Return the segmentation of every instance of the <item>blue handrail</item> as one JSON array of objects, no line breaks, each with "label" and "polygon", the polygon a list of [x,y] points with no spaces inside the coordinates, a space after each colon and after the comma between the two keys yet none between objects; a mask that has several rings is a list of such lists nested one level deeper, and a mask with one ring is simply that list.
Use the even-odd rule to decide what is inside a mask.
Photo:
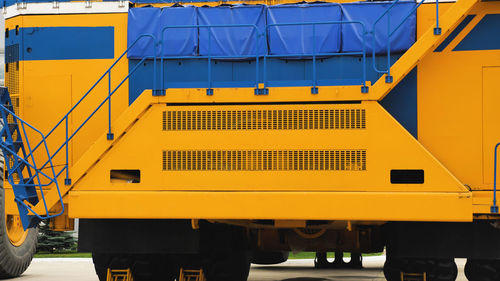
[{"label": "blue handrail", "polygon": [[500,147],[500,142],[495,145],[494,152],[494,175],[493,194],[493,201],[492,205],[490,209],[491,213],[497,213],[499,212],[499,208],[497,204],[496,194],[497,192],[497,162],[498,156],[497,158],[498,150],[499,145]]},{"label": "blue handrail", "polygon": [[163,45],[165,32],[169,29],[199,28],[206,28],[209,30],[208,35],[208,56],[197,56],[197,58],[207,58],[208,70],[207,69],[208,74],[207,89],[207,94],[209,95],[213,94],[212,85],[212,68],[211,63],[212,59],[226,59],[245,58],[249,56],[215,56],[211,55],[212,49],[211,43],[212,39],[211,32],[211,28],[238,28],[245,27],[252,28],[255,33],[255,37],[256,45],[255,49],[256,71],[256,76],[255,87],[258,88],[259,82],[259,48],[260,38],[263,34],[255,24],[229,24],[227,25],[173,25],[165,26],[161,31],[161,38],[160,45],[161,43],[160,56],[160,73],[162,81],[162,88],[165,88],[164,73],[164,59],[180,59],[189,57],[187,56],[171,56],[165,57],[162,55],[164,44]]},{"label": "blue handrail", "polygon": [[[313,52],[311,53],[276,55],[264,54],[264,69],[263,80],[264,88],[266,88],[268,83],[267,80],[267,58],[289,58],[312,57],[313,61],[312,66],[313,71],[312,84],[312,88],[311,90],[313,94],[317,94],[317,69],[316,58],[324,56],[332,56],[355,55],[362,55],[362,86],[361,90],[363,93],[367,93],[368,89],[366,85],[366,42],[365,38],[366,32],[366,28],[364,23],[360,21],[325,21],[321,22],[312,22],[290,23],[279,23],[266,25],[266,37],[270,28],[281,26],[294,26],[301,25],[312,26],[313,36]],[[316,25],[341,25],[343,24],[357,24],[361,25],[362,31],[362,52],[348,52],[336,53],[332,52],[328,53],[320,53],[316,52]]]},{"label": "blue handrail", "polygon": [[[372,29],[369,33],[373,34],[372,39],[373,43],[372,50],[372,56],[373,68],[377,73],[387,74],[386,79],[386,83],[392,83],[393,81],[390,70],[391,66],[391,39],[393,35],[406,21],[426,0],[420,0],[411,10],[397,26],[392,30],[390,21],[391,17],[390,13],[394,6],[402,0],[394,0],[388,8],[377,19],[373,24]],[[387,15],[387,70],[381,70],[377,67],[376,62],[376,56],[375,45],[376,43],[375,32],[377,24]],[[434,35],[441,35],[441,30],[439,26],[439,0],[435,0],[436,2],[436,26],[434,30]]]},{"label": "blue handrail", "polygon": [[[60,120],[56,124],[46,135],[27,122],[22,119],[3,105],[0,104],[0,108],[3,114],[7,113],[13,116],[21,125],[24,137],[24,141],[29,152],[21,157],[16,152],[9,149],[5,142],[0,142],[0,146],[6,151],[30,169],[34,169],[34,175],[29,171],[29,178],[22,185],[26,187],[39,187],[46,214],[44,215],[39,214],[28,204],[16,197],[16,202],[22,205],[31,212],[38,218],[42,220],[52,218],[63,214],[65,210],[58,181],[59,176],[66,170],[66,175],[65,184],[71,185],[69,177],[69,143],[73,138],[87,123],[105,103],[108,103],[108,140],[112,140],[111,121],[111,97],[130,77],[146,59],[153,59],[155,63],[153,83],[153,89],[156,90],[156,55],[145,57],[130,71],[126,77],[121,80],[116,87],[112,89],[111,84],[111,71],[132,47],[143,38],[149,38],[153,41],[155,49],[157,45],[157,39],[152,34],[143,34],[136,39],[114,62],[92,86]],[[73,133],[69,133],[68,121],[71,114],[92,91],[106,76],[108,74],[108,95],[82,123],[77,128]],[[58,194],[62,210],[55,214],[49,214],[49,207],[46,201],[44,187],[54,184]],[[54,153],[50,153],[47,143],[47,138],[64,122],[65,126],[65,141],[58,147]],[[59,172],[56,172],[52,159],[65,147],[66,157],[66,162]],[[43,145],[47,156],[47,161],[39,167],[36,162],[34,154],[37,149]],[[26,130],[25,126],[29,127],[41,136],[41,140],[32,149]],[[13,176],[9,174],[8,181],[14,188],[16,185]],[[48,175],[42,170],[48,166],[50,167],[53,175]],[[40,175],[49,180],[43,184]]]},{"label": "blue handrail", "polygon": [[[260,74],[259,61],[262,56],[264,61],[263,70],[263,79],[262,83],[265,90],[267,86],[267,58],[277,57],[280,58],[286,58],[313,57],[313,75],[311,83],[313,93],[317,93],[317,69],[316,58],[320,56],[362,55],[362,92],[367,92],[366,79],[366,39],[365,41],[366,29],[364,23],[357,21],[329,21],[325,22],[312,22],[290,23],[267,24],[263,32],[254,24],[239,24],[217,25],[184,25],[166,26],[161,29],[161,49],[166,45],[163,43],[165,39],[165,32],[170,29],[199,28],[228,28],[245,27],[252,28],[255,33],[255,56],[217,56],[211,55],[211,32],[208,32],[208,56],[196,56],[196,58],[206,58],[208,65],[208,79],[207,94],[211,94],[212,90],[211,59],[228,59],[247,58],[252,57],[256,60],[255,82],[256,94],[259,90]],[[271,55],[264,51],[259,49],[261,37],[267,37],[268,30],[272,27],[283,26],[294,26],[297,25],[311,25],[313,30],[313,52],[308,54],[303,54]],[[358,24],[362,26],[363,46],[362,52],[324,53],[316,52],[316,38],[315,34],[317,25],[332,25],[335,24]],[[162,86],[165,87],[164,74],[164,59],[178,59],[193,58],[193,56],[162,56],[163,48],[160,51],[160,73],[162,81]]]},{"label": "blue handrail", "polygon": [[[156,39],[154,35],[148,34],[143,34],[136,39],[115,61],[104,73],[91,87],[75,104],[56,124],[47,134],[46,137],[47,139],[64,121],[66,125],[66,140],[49,158],[54,158],[62,148],[66,147],[66,153],[68,149],[69,142],[75,135],[90,119],[107,100],[111,105],[111,96],[129,77],[131,73],[123,80],[115,90],[111,91],[110,87],[108,89],[108,95],[105,100],[101,103],[97,109],[93,111],[89,117],[70,135],[68,135],[69,131],[68,124],[68,120],[71,114],[92,91],[103,79],[107,75],[111,75],[111,71],[115,66],[128,52],[133,46],[138,43],[140,39],[145,38],[151,38],[156,46]],[[140,61],[142,62],[146,59],[151,58],[156,62],[156,56],[142,58],[144,59]],[[111,122],[111,115],[109,110],[108,117],[108,121],[110,125]],[[34,148],[33,151],[34,151],[43,143],[39,142]],[[153,84],[156,85],[156,75],[154,75],[153,79]],[[47,162],[39,169],[43,169],[49,163]],[[68,165],[68,155],[67,153],[66,164],[66,168]],[[108,126],[108,134],[111,134],[110,126]],[[111,85],[108,78],[108,86]],[[137,70],[137,66],[133,71]],[[155,74],[157,69],[154,69]],[[67,172],[67,176],[70,174]]]},{"label": "blue handrail", "polygon": [[[29,186],[39,187],[46,214],[45,216],[39,215],[33,210],[29,204],[18,198],[14,198],[17,203],[22,205],[40,219],[46,219],[58,216],[64,213],[65,209],[62,199],[62,195],[60,191],[58,183],[56,179],[56,174],[49,151],[45,135],[40,131],[22,119],[3,105],[0,103],[0,109],[1,107],[3,116],[7,111],[15,120],[21,124],[24,140],[26,140],[27,146],[29,150],[29,154],[22,157],[18,156],[16,152],[9,149],[5,142],[0,142],[0,145],[4,151],[8,151],[12,155],[27,166],[35,171],[36,177],[38,183],[30,184],[31,180],[29,180],[22,185]],[[50,176],[37,167],[35,158],[33,152],[29,143],[25,126],[27,126],[42,137],[41,143],[43,143],[46,152],[48,156],[51,170],[53,176]],[[61,211],[50,216],[44,192],[42,188],[49,185],[55,183],[61,205]],[[9,172],[8,179],[9,184],[14,187],[16,184],[12,174]],[[49,184],[43,184],[40,178],[40,174],[49,180]],[[5,161],[6,165],[9,165],[9,161]],[[30,158],[33,163],[32,165],[30,162]],[[3,125],[7,127],[7,124]]]}]

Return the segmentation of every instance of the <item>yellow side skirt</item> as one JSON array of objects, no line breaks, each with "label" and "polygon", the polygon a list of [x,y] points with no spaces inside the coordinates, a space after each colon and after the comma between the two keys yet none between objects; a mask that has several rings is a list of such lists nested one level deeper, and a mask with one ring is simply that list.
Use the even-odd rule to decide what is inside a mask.
[{"label": "yellow side skirt", "polygon": [[111,218],[186,219],[265,219],[288,220],[322,220],[417,221],[472,221],[473,217],[472,204],[472,195],[468,193],[380,192],[236,192],[134,191],[72,191],[69,195],[69,216],[81,218]]}]

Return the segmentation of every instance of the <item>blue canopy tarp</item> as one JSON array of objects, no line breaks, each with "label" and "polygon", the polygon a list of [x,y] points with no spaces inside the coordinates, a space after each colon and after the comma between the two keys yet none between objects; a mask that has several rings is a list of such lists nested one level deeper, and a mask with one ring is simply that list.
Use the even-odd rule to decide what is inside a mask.
[{"label": "blue canopy tarp", "polygon": [[157,56],[193,56],[197,54],[198,42],[198,33],[197,28],[169,28],[173,26],[193,26],[197,25],[196,7],[190,6],[185,7],[177,7],[155,8],[151,7],[141,8],[133,8],[129,10],[128,23],[128,46],[130,46],[137,38],[143,34],[150,34],[154,36],[158,44],[155,48],[151,38],[142,38],[134,45],[128,53],[128,58],[140,58],[153,55],[155,49]]},{"label": "blue canopy tarp", "polygon": [[[410,48],[415,41],[416,35],[416,13],[411,11],[416,7],[416,3],[412,1],[401,1],[394,5],[390,11],[380,19],[373,30],[375,21],[382,16],[393,2],[364,2],[346,3],[342,4],[343,21],[359,21],[364,24],[366,31],[371,32],[365,36],[365,43],[366,51],[371,54],[374,47],[376,54],[387,53],[388,33],[388,23],[390,23],[389,29],[392,34],[390,42],[391,52],[400,52],[405,51]],[[363,29],[361,25],[344,23],[342,26],[342,52],[358,52],[362,51],[363,45]],[[396,27],[409,15],[399,28]]]},{"label": "blue canopy tarp", "polygon": [[268,41],[270,55],[289,55],[293,54],[302,55],[316,53],[338,53],[340,50],[340,43],[341,27],[340,23],[336,24],[317,24],[314,28],[314,36],[313,34],[313,25],[276,25],[276,24],[299,23],[328,22],[341,22],[341,9],[339,4],[333,3],[314,3],[310,4],[285,4],[268,7],[267,18],[268,26]]},{"label": "blue canopy tarp", "polygon": [[[262,35],[266,25],[265,10],[266,6],[262,5],[237,5],[234,6],[202,7],[198,8],[198,20],[200,25],[199,32],[199,55],[204,56],[210,55],[213,56],[236,57],[248,56],[249,57],[255,56],[257,51],[261,55],[267,53],[266,39]],[[232,27],[202,27],[205,26],[216,26],[219,25],[248,25],[250,26]]]}]

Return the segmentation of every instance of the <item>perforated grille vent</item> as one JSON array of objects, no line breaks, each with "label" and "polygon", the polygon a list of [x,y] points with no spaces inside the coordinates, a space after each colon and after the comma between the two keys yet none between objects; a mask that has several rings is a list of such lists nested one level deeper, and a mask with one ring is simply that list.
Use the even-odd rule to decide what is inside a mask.
[{"label": "perforated grille vent", "polygon": [[336,171],[362,171],[366,170],[366,150],[184,150],[180,151],[176,150],[163,151],[163,160],[162,167],[164,171],[273,171],[325,170]]},{"label": "perforated grille vent", "polygon": [[19,112],[19,62],[12,62],[14,63],[10,63],[6,64],[5,80],[5,84],[8,89],[9,93],[11,97],[15,112],[17,115]]},{"label": "perforated grille vent", "polygon": [[366,129],[366,114],[364,109],[331,109],[325,110],[321,109],[315,110],[310,110],[242,110],[220,111],[164,111],[163,114],[162,126],[164,131],[179,130],[276,130],[292,130],[315,129]]},{"label": "perforated grille vent", "polygon": [[7,46],[6,45],[5,52],[5,62],[6,64],[15,62],[19,61],[19,44],[15,44]]},{"label": "perforated grille vent", "polygon": [[[19,116],[20,100],[20,95],[19,88],[20,90],[19,79],[19,62],[12,62],[14,63],[9,63],[5,65],[5,85],[8,89],[12,102],[15,114]],[[9,116],[8,122],[13,122],[13,117]],[[13,136],[15,140],[17,137],[16,133],[15,132]]]}]

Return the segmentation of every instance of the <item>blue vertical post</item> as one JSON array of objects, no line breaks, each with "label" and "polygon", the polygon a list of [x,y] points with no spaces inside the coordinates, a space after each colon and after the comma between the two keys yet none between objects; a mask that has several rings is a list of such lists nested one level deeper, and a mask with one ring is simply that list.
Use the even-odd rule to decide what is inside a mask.
[{"label": "blue vertical post", "polygon": [[316,75],[316,49],[315,51],[316,45],[316,25],[314,22],[312,25],[312,31],[313,37],[312,35],[313,45],[313,64],[312,62],[313,67],[312,84],[311,93],[314,94],[318,94],[317,82]]},{"label": "blue vertical post", "polygon": [[434,34],[437,35],[441,35],[441,29],[439,25],[439,0],[436,0],[436,27],[434,29]]},{"label": "blue vertical post", "polygon": [[[267,89],[267,53],[264,53],[263,64],[263,88],[266,89]],[[265,40],[267,39],[268,26],[266,25],[263,36],[264,36]],[[268,90],[263,90],[266,91]]]},{"label": "blue vertical post", "polygon": [[114,134],[112,133],[111,124],[111,72],[112,71],[108,70],[108,98],[107,96],[108,102],[108,130],[107,139],[109,140],[113,140],[114,138]]},{"label": "blue vertical post", "polygon": [[369,88],[366,85],[366,31],[363,23],[360,23],[363,31],[363,36],[362,59],[362,66],[363,68],[362,73],[363,85],[361,89],[362,94],[363,93],[367,93],[369,92]]},{"label": "blue vertical post", "polygon": [[206,91],[206,94],[209,95],[213,95],[212,83],[211,70],[211,31],[210,27],[206,27],[208,30],[208,60],[207,58],[208,64],[208,87]]},{"label": "blue vertical post", "polygon": [[160,66],[161,86],[162,92],[164,88],[165,90],[164,74],[164,60],[162,52],[163,52],[164,33],[164,31],[167,29],[163,29],[162,31],[160,43],[160,54],[159,52],[160,58]]},{"label": "blue vertical post", "polygon": [[496,188],[497,178],[497,159],[498,147],[500,146],[500,142],[495,145],[494,152],[494,176],[493,195],[493,203],[490,209],[491,211],[491,213],[497,213],[499,212],[499,208],[497,204],[496,196],[497,186]]},{"label": "blue vertical post", "polygon": [[[259,84],[260,80],[260,72],[259,65],[260,67],[259,58],[260,53],[259,55],[260,48],[259,50],[260,42],[260,38],[262,34],[259,33],[259,29],[255,26],[253,27],[256,33],[256,83],[254,91],[255,96],[256,95],[267,95],[268,93],[265,82],[265,76],[263,79],[263,88],[260,88]],[[264,64],[263,66],[264,70],[263,76],[267,75],[266,74],[265,72],[266,62],[266,55],[264,52],[263,56]]]},{"label": "blue vertical post", "polygon": [[256,55],[256,82],[255,87],[258,92],[259,88],[259,38],[258,29],[254,27],[253,28],[256,34]]},{"label": "blue vertical post", "polygon": [[156,46],[156,42],[153,42],[153,80],[152,95],[155,96],[161,96],[162,94],[161,90],[158,88],[157,81],[157,76],[158,74],[157,69],[157,65]]},{"label": "blue vertical post", "polygon": [[[392,83],[393,81],[393,77],[392,77],[390,72],[391,64],[391,39],[390,20],[390,11],[391,13],[390,9],[387,14],[387,24],[388,22],[387,31],[388,38],[387,47],[387,75],[385,79],[385,82],[388,83]],[[375,46],[372,47],[375,48]]]},{"label": "blue vertical post", "polygon": [[[66,159],[66,172],[65,185],[71,185],[71,180],[69,177],[69,149],[68,132],[69,128],[68,123],[68,116],[65,116],[65,128],[66,126],[65,135],[65,141]],[[51,157],[49,153],[48,155],[49,159]],[[55,177],[55,181],[57,182],[57,180]]]}]

